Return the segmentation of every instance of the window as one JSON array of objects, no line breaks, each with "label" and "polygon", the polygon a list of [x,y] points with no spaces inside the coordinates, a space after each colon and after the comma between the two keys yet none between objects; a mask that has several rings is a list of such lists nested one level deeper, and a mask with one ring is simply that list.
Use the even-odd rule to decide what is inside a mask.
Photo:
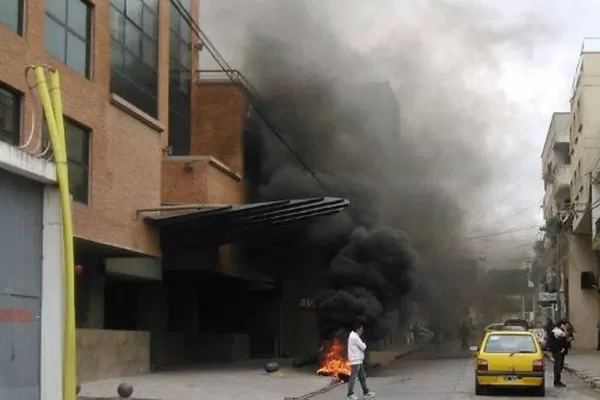
[{"label": "window", "polygon": [[[89,164],[90,142],[90,130],[75,122],[65,117],[64,123],[69,174],[69,181],[70,191],[74,201],[85,204],[89,202]],[[44,120],[43,131],[43,137],[48,138],[49,134],[47,125]]]},{"label": "window", "polygon": [[91,23],[92,7],[82,0],[46,0],[45,31],[44,38],[46,51],[53,56],[74,70],[89,78],[91,69]]},{"label": "window", "polygon": [[12,31],[20,35],[24,34],[23,33],[23,18],[24,0],[11,0],[2,2],[2,7],[1,5],[2,12],[0,12],[0,24]]},{"label": "window", "polygon": [[[191,97],[190,93],[191,87],[191,55],[192,49],[191,40],[192,32],[188,23],[177,7],[171,1],[170,18],[169,94],[169,144],[173,155],[186,155],[190,154],[191,138]],[[182,4],[189,13],[190,9],[189,1],[183,1]]]},{"label": "window", "polygon": [[110,9],[111,13],[111,91],[121,97],[152,117],[157,117],[158,69],[158,0],[112,0]]},{"label": "window", "polygon": [[0,84],[0,140],[16,146],[20,144],[20,129],[21,107],[21,95],[11,89]]},{"label": "window", "polygon": [[499,334],[497,335],[490,335],[485,346],[484,352],[492,354],[493,353],[536,353],[537,351],[535,340],[531,335],[515,334]]}]

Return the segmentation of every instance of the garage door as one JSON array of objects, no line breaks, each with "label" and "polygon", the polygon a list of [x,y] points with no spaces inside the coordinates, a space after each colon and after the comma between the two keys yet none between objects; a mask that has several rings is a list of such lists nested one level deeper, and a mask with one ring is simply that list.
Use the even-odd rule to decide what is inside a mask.
[{"label": "garage door", "polygon": [[42,257],[42,227],[43,189],[41,185],[0,169],[0,399],[40,400],[41,273]]}]

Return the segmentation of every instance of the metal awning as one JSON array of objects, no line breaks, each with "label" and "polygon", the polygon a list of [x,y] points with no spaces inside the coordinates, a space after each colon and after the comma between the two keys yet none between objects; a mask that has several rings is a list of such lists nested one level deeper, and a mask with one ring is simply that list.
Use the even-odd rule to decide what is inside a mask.
[{"label": "metal awning", "polygon": [[[165,207],[159,210],[151,210],[155,215],[145,215],[145,219],[163,231],[182,230],[197,233],[207,232],[213,235],[222,233],[228,236],[238,234],[252,230],[269,228],[335,214],[347,207],[350,203],[347,199],[327,197],[289,200],[233,205],[226,205],[194,206],[194,211],[184,210],[179,206]],[[148,213],[150,210],[139,210],[140,213]]]}]

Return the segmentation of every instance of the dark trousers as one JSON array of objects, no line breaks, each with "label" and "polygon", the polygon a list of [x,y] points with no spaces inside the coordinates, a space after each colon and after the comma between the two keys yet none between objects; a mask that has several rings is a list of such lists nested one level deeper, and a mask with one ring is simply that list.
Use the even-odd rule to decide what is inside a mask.
[{"label": "dark trousers", "polygon": [[562,382],[561,379],[561,374],[564,367],[565,355],[564,353],[557,352],[553,352],[554,364],[554,384]]},{"label": "dark trousers", "polygon": [[366,377],[363,363],[357,365],[351,365],[351,374],[348,383],[348,390],[347,394],[350,396],[354,393],[354,387],[357,377],[359,381],[363,390],[363,394],[367,394],[369,391],[366,384]]}]

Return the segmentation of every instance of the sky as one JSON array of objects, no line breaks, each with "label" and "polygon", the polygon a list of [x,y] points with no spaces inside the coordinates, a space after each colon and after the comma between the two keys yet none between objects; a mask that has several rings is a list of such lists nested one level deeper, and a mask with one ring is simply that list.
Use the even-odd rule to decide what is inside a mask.
[{"label": "sky", "polygon": [[[440,63],[455,57],[469,58],[464,49],[477,51],[477,46],[485,46],[486,39],[494,48],[483,55],[493,58],[493,65],[486,65],[488,59],[473,57],[471,66],[464,61],[460,64],[465,70],[465,84],[497,103],[497,112],[491,114],[493,128],[484,133],[487,154],[496,171],[481,201],[474,205],[469,220],[472,227],[466,237],[473,237],[472,244],[475,253],[490,265],[525,264],[531,253],[531,246],[543,221],[540,207],[543,196],[541,176],[541,154],[552,112],[568,110],[572,82],[584,37],[600,36],[600,3],[596,0],[503,0],[373,0],[368,2],[328,0],[321,7],[327,11],[337,30],[358,50],[366,54],[384,45],[394,47],[394,41],[389,38],[401,38],[409,29],[430,38],[430,46],[440,52]],[[242,49],[245,37],[245,8],[252,7],[252,0],[235,0],[236,7],[227,6],[231,1],[201,0],[200,21],[203,30],[233,68],[242,68]],[[468,28],[468,24],[483,21],[469,21],[469,13],[455,13],[451,6],[456,4],[467,5],[474,10],[493,10],[489,24],[504,27],[488,31]],[[379,60],[382,66],[382,74],[393,78],[393,69],[386,70],[385,60]],[[202,67],[208,69],[213,67],[208,60],[201,58]],[[498,37],[473,37],[473,31]],[[437,20],[430,18],[432,8],[439,12]],[[461,29],[468,33],[460,36]]]}]

